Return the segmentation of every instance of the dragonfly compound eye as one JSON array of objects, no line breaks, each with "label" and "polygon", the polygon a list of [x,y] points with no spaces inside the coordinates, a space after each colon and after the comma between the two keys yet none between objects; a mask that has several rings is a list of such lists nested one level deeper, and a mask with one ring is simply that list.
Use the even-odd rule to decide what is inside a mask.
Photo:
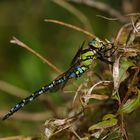
[{"label": "dragonfly compound eye", "polygon": [[100,42],[101,41],[97,38],[96,38],[91,41],[89,41],[88,45],[93,49],[99,49],[101,47]]}]

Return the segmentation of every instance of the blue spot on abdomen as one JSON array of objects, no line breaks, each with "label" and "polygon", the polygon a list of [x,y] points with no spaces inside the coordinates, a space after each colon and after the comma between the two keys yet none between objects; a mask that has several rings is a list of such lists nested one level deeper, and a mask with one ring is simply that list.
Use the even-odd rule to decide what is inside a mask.
[{"label": "blue spot on abdomen", "polygon": [[70,78],[75,78],[76,76],[76,75],[73,71],[70,76]]}]

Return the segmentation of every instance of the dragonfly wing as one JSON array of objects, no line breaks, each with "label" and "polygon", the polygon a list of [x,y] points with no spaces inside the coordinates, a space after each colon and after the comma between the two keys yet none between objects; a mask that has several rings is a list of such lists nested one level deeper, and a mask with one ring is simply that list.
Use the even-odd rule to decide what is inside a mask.
[{"label": "dragonfly wing", "polygon": [[[70,78],[71,80],[72,77],[70,77],[71,74],[75,72],[74,71],[78,65],[78,62],[76,63],[65,72],[64,75],[66,79],[64,83],[62,84],[61,89],[63,89],[67,83]],[[76,78],[76,74],[75,73],[75,77],[73,77],[74,78]]]},{"label": "dragonfly wing", "polygon": [[77,68],[75,67],[79,65],[79,61],[77,60],[78,61],[74,63],[68,70],[57,77],[54,81],[54,83],[59,80],[62,79],[63,79],[63,82],[59,83],[60,84],[54,85],[56,86],[49,90],[52,92],[56,91],[60,89],[63,89],[67,83],[70,78],[70,75],[75,72],[73,71]]},{"label": "dragonfly wing", "polygon": [[[70,78],[70,76],[73,72],[74,75],[74,71],[79,64],[80,61],[79,58],[83,49],[85,42],[84,40],[82,44],[83,45],[81,45],[76,54],[72,60],[70,64],[71,67],[64,73],[59,77],[64,76],[65,76],[66,79],[65,82],[62,83],[60,88],[63,89],[67,83]],[[72,77],[75,78],[77,77]]]},{"label": "dragonfly wing", "polygon": [[76,62],[77,64],[78,59],[80,56],[84,46],[85,42],[86,41],[84,41],[78,50],[76,54],[72,60],[70,64],[70,66],[73,66]]}]

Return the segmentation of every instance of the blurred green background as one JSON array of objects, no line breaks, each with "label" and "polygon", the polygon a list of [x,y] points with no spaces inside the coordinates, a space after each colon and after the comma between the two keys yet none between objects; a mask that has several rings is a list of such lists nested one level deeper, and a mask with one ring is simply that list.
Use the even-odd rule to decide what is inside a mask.
[{"label": "blurred green background", "polygon": [[[81,33],[77,31],[56,24],[43,22],[45,21],[43,20],[49,18],[63,21],[77,26],[87,30],[93,33],[100,38],[103,39],[108,38],[106,39],[112,40],[116,35],[119,29],[123,24],[124,20],[113,21],[104,19],[96,16],[97,15],[101,15],[109,17],[117,18],[121,15],[127,14],[131,12],[138,12],[140,9],[138,9],[139,1],[137,0],[130,1],[126,0],[119,0],[115,1],[109,0],[102,0],[98,1],[112,8],[120,14],[118,17],[112,14],[110,10],[98,9],[100,8],[93,5],[87,5],[76,2],[71,0],[67,1],[51,0],[13,0],[15,1],[7,0],[1,0],[0,3],[0,111],[0,116],[2,117],[6,111],[7,111],[22,99],[17,96],[22,93],[16,93],[15,97],[8,84],[15,86],[17,92],[23,89],[27,91],[32,92],[38,89],[42,86],[52,81],[59,74],[46,64],[26,50],[22,48],[15,44],[11,44],[10,41],[12,38],[14,36],[45,57],[52,63],[63,71],[67,70],[70,62],[75,54],[77,50],[84,40],[88,40],[89,38]],[[26,120],[22,119],[23,116],[16,119],[16,117],[0,123],[0,137],[4,137],[14,135],[43,135],[42,127],[45,120],[35,121]],[[47,106],[37,100],[26,106],[21,112],[35,113],[42,112],[47,112],[48,109]],[[45,98],[49,98],[55,107],[64,105],[63,100],[56,92],[50,95]],[[140,130],[134,127],[135,133]],[[136,115],[133,115],[133,118],[136,119]],[[19,114],[17,112],[14,116]],[[22,94],[24,97],[27,95]]]}]

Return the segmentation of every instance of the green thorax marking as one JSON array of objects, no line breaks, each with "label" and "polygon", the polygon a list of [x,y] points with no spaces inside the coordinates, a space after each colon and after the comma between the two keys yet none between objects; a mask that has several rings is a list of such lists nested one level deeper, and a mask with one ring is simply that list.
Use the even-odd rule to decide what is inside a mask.
[{"label": "green thorax marking", "polygon": [[85,66],[87,66],[91,65],[92,62],[95,55],[96,55],[96,51],[92,50],[87,50],[87,51],[82,54],[81,53],[81,58],[80,59],[82,60],[81,64]]}]

